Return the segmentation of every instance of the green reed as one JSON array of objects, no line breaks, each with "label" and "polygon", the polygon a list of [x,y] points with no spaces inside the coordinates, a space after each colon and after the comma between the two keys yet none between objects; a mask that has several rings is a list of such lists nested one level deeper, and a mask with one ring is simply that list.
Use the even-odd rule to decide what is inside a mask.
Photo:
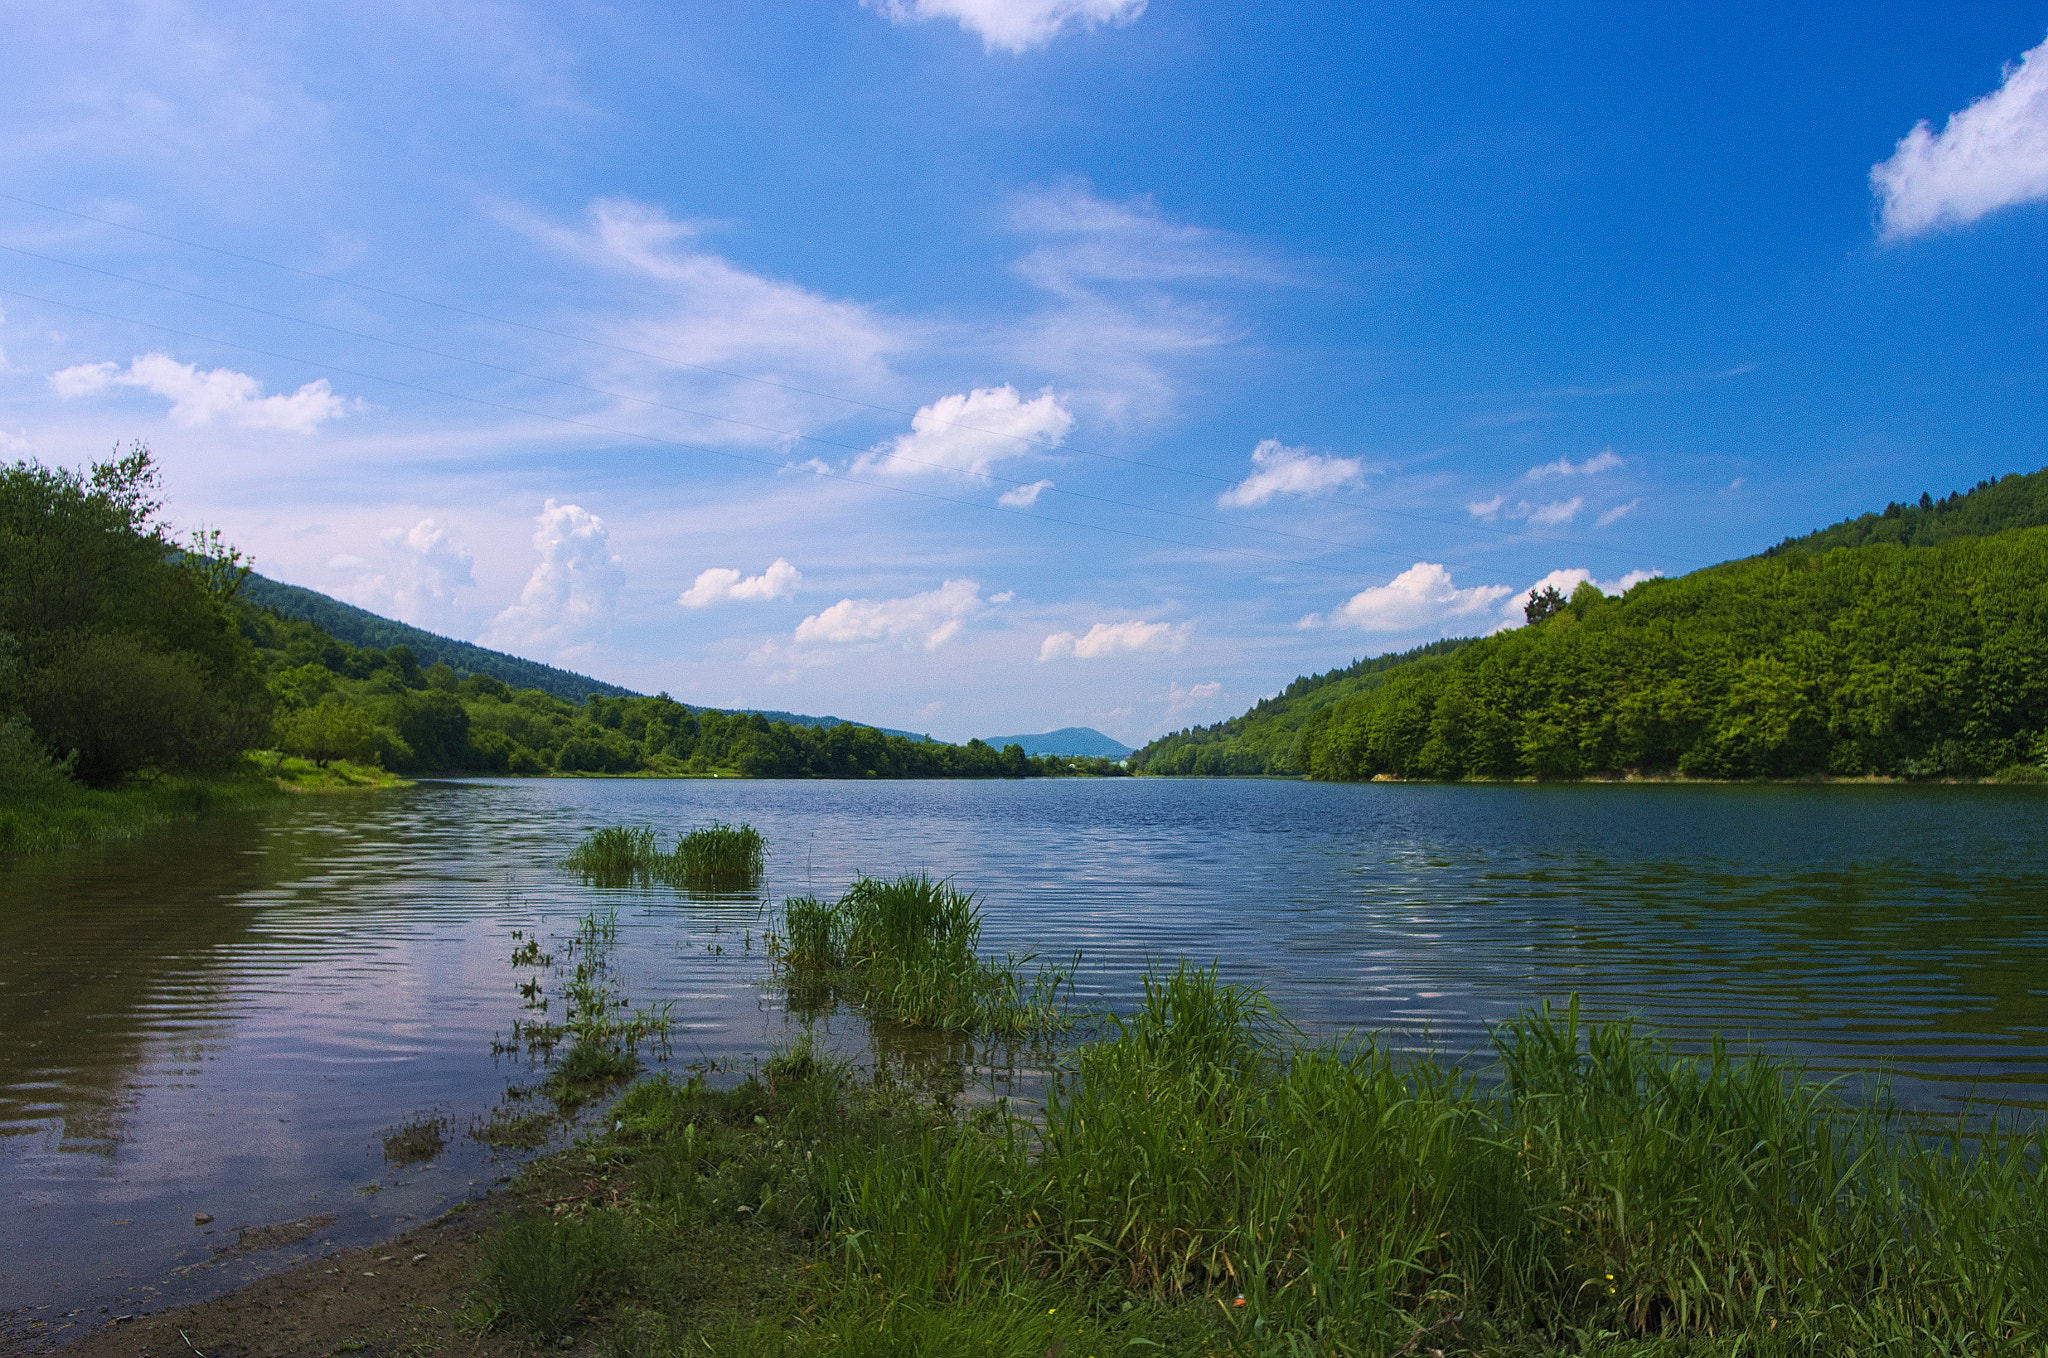
[{"label": "green reed", "polygon": [[704,888],[725,889],[744,888],[759,883],[764,869],[765,839],[747,824],[731,825],[719,821],[691,830],[680,838],[667,871],[682,884]]},{"label": "green reed", "polygon": [[[1262,992],[1184,963],[1145,976],[1141,1003],[1070,1049],[1037,1114],[959,1113],[877,1068],[866,1083],[803,1040],[728,1091],[662,1076],[633,1086],[613,1109],[614,1136],[584,1152],[632,1185],[623,1208],[589,1212],[586,1226],[633,1244],[612,1273],[580,1287],[582,1318],[613,1306],[612,1352],[646,1355],[1071,1354],[1163,1352],[1218,1355],[1604,1355],[1608,1358],[2041,1354],[2048,1342],[2048,1134],[1965,1113],[1935,1118],[1855,1099],[1786,1061],[1711,1044],[1685,1053],[1625,1022],[1589,1022],[1572,1003],[1533,1009],[1495,1031],[1492,1069],[1475,1071],[1364,1040],[1310,1041]],[[990,1022],[991,977],[1018,972],[977,956],[981,917],[971,893],[918,876],[857,881],[839,901],[790,900],[771,950],[786,981],[817,980],[881,1018],[967,1024]]]},{"label": "green reed", "polygon": [[655,833],[651,828],[616,826],[597,829],[586,835],[565,861],[565,865],[600,886],[624,886],[648,881],[661,870],[665,856],[656,848]]},{"label": "green reed", "polygon": [[785,902],[781,932],[770,937],[770,955],[788,983],[797,988],[823,986],[865,1009],[872,1017],[905,1026],[967,1032],[994,1037],[1018,1037],[1062,1031],[1071,1024],[1061,998],[1071,982],[1073,965],[1032,967],[1036,955],[983,958],[978,950],[983,917],[973,894],[919,872],[889,879],[861,876],[836,903],[803,896]]}]

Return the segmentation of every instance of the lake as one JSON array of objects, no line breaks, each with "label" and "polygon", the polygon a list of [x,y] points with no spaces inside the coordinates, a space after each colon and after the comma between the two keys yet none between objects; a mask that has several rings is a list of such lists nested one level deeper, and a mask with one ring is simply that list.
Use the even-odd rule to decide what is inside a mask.
[{"label": "lake", "polygon": [[[533,1070],[495,1046],[523,1015],[514,930],[556,949],[586,912],[617,908],[616,969],[633,1003],[672,1002],[672,1061],[741,1070],[788,1031],[761,952],[762,900],[585,886],[557,865],[585,831],[609,823],[650,824],[672,835],[714,819],[754,824],[769,840],[767,897],[837,893],[854,874],[930,870],[982,894],[991,950],[1082,956],[1077,989],[1084,1003],[1128,1004],[1147,965],[1185,956],[1264,988],[1311,1033],[1380,1032],[1399,1044],[1482,1061],[1489,1025],[1547,997],[1641,1019],[1688,1043],[1721,1031],[1863,1081],[1881,1071],[1904,1103],[1945,1110],[1973,1098],[2038,1113],[2048,1102],[2048,797],[2041,788],[1975,786],[1407,785],[1120,779],[1002,782],[476,781],[362,795],[308,797],[123,844],[0,868],[0,1313],[16,1335],[194,1300],[318,1250],[382,1239],[485,1190],[517,1164],[469,1135]],[[440,1129],[441,1149],[391,1154],[385,1138],[421,1121]],[[848,1016],[829,1023],[829,1041],[858,1054],[874,1036]],[[239,1230],[302,1222],[265,1237]]]}]

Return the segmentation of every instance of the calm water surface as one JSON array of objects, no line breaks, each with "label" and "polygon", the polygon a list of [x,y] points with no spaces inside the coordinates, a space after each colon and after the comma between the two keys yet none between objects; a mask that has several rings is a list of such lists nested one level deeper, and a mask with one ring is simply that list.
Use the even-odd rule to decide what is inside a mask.
[{"label": "calm water surface", "polygon": [[[586,829],[626,821],[677,831],[713,818],[752,823],[770,840],[768,896],[836,893],[854,873],[930,869],[983,893],[992,949],[1083,954],[1083,997],[1126,1004],[1149,959],[1217,959],[1228,978],[1260,984],[1312,1031],[1366,1030],[1459,1057],[1484,1047],[1487,1023],[1575,991],[1596,1011],[1635,1013],[1686,1041],[1717,1031],[1795,1052],[1830,1072],[1888,1072],[1904,1101],[1938,1109],[1970,1097],[2048,1109],[2048,796],[2030,787],[1407,786],[1145,780],[889,783],[558,781],[445,784],[357,797],[312,797],[127,844],[0,870],[0,1312],[18,1335],[199,1298],[318,1250],[384,1238],[486,1188],[513,1167],[463,1132],[532,1072],[492,1047],[522,1013],[510,957],[515,929],[559,939],[591,908],[619,908],[618,966],[632,1000],[674,1002],[674,1060],[742,1065],[781,1038],[785,1025],[760,954],[761,902],[585,887],[555,865]],[[420,1116],[446,1118],[447,1147],[425,1164],[387,1162],[384,1135]],[[238,1228],[333,1217],[289,1246],[233,1251]],[[842,1019],[833,1040],[857,1050],[869,1035]]]}]

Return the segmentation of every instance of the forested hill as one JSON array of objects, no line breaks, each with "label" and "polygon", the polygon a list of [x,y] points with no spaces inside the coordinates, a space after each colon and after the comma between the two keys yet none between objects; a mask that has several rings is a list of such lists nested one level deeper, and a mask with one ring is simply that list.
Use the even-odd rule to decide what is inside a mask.
[{"label": "forested hill", "polygon": [[1847,775],[2048,777],[2048,471],[2006,476],[1944,498],[1894,505],[1685,577],[1647,581],[1614,600],[1585,585],[1560,612],[1538,623],[1481,640],[1447,642],[1302,679],[1237,719],[1164,737],[1130,759],[1134,770],[1164,774],[1302,774],[1322,778],[1572,777],[1643,773],[1729,778]]},{"label": "forested hill", "polygon": [[1789,538],[1762,554],[1766,557],[1824,552],[1838,548],[1887,543],[1920,548],[1969,537],[1981,537],[2018,528],[2048,526],[2048,468],[2028,474],[2012,473],[1998,479],[1981,481],[1968,491],[1955,492],[1937,501],[1924,491],[1916,503],[1889,503],[1882,512],[1867,513],[1798,538]]},{"label": "forested hill", "polygon": [[462,675],[484,674],[516,689],[536,689],[575,703],[594,693],[609,697],[637,696],[632,691],[591,677],[442,636],[376,614],[316,591],[251,574],[242,586],[241,597],[257,607],[312,623],[333,637],[356,647],[386,650],[395,645],[408,646],[421,667],[445,664]]},{"label": "forested hill", "polygon": [[1358,660],[1344,667],[1295,679],[1280,693],[1259,702],[1244,715],[1204,727],[1193,727],[1156,739],[1131,756],[1127,764],[1133,771],[1165,775],[1294,775],[1307,771],[1297,758],[1297,737],[1308,716],[1331,703],[1378,688],[1396,667],[1431,664],[1472,643],[1472,639],[1446,639],[1400,653]]},{"label": "forested hill", "polygon": [[[241,597],[257,607],[312,624],[337,639],[357,648],[386,650],[395,645],[407,646],[422,669],[445,663],[460,677],[485,675],[515,689],[535,689],[575,704],[592,694],[608,697],[638,697],[632,690],[587,676],[447,637],[378,615],[311,589],[290,585],[251,573],[242,586]],[[847,723],[836,716],[812,716],[772,710],[738,709],[738,715],[761,715],[770,723],[829,728]],[[921,741],[929,737],[910,732],[877,727],[883,734]]]},{"label": "forested hill", "polygon": [[1399,669],[1381,689],[1318,710],[1302,728],[1302,761],[1316,778],[1572,777],[1643,773],[1736,779],[1828,775],[2048,777],[2048,526],[1911,548],[1891,544],[1759,558],[1641,584],[1614,600],[1585,585],[1558,614],[1466,648],[1431,670]]}]

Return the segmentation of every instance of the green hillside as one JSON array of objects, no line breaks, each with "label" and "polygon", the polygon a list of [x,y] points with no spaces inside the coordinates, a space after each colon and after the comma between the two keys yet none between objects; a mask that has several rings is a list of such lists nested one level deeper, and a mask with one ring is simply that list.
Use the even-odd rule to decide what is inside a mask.
[{"label": "green hillside", "polygon": [[1262,700],[1244,715],[1204,727],[1193,727],[1156,739],[1131,756],[1127,765],[1136,772],[1164,775],[1297,775],[1306,771],[1297,754],[1298,734],[1311,714],[1333,703],[1378,688],[1395,668],[1412,665],[1428,666],[1472,643],[1472,639],[1445,639],[1396,654],[1352,661],[1349,666],[1295,679],[1279,694]]},{"label": "green hillside", "polygon": [[[461,678],[483,674],[515,689],[534,689],[575,704],[592,694],[615,698],[639,696],[634,691],[580,674],[435,634],[370,612],[310,589],[285,584],[251,573],[242,587],[241,597],[254,606],[311,623],[330,636],[358,648],[383,650],[399,644],[409,648],[420,667],[446,664]],[[760,715],[772,724],[828,728],[850,723],[836,716],[813,716],[773,710],[737,709],[739,715]],[[930,739],[916,733],[877,727],[883,734],[919,741]],[[705,711],[731,712],[727,709],[698,709]]]},{"label": "green hillside", "polygon": [[1430,671],[1400,670],[1379,689],[1320,709],[1303,728],[1300,750],[1310,776],[1321,778],[1557,778],[1642,773],[1740,779],[1816,775],[1971,776],[2040,766],[2048,747],[2048,528],[2030,528],[1916,548],[1886,544],[1733,562],[1678,579],[1646,581],[1614,600],[1585,585],[1550,619],[1473,644]]},{"label": "green hillside", "polygon": [[1841,548],[1886,543],[1912,547],[1931,546],[1968,537],[1980,537],[2017,528],[2048,526],[2048,468],[2028,474],[2012,473],[1998,479],[1981,481],[1969,491],[1954,492],[1938,501],[1924,491],[1916,503],[1889,503],[1883,511],[1864,514],[1798,538],[1789,538],[1762,555],[1811,554]]},{"label": "green hillside", "polygon": [[445,663],[460,674],[484,674],[514,688],[539,690],[575,703],[594,693],[610,697],[634,696],[631,690],[586,676],[439,635],[370,612],[318,592],[251,574],[242,586],[241,597],[257,607],[313,623],[332,637],[358,648],[387,649],[398,644],[408,647],[422,667]]},{"label": "green hillside", "polygon": [[1617,600],[1584,586],[1559,615],[1485,640],[1445,642],[1302,679],[1237,719],[1164,737],[1131,757],[1132,768],[1158,774],[1305,774],[1320,778],[1572,777],[1643,773],[1735,778],[1824,774],[2037,776],[2048,750],[2048,475],[2048,470],[1981,482],[1971,490],[1886,508],[1679,579],[1645,581]]}]

